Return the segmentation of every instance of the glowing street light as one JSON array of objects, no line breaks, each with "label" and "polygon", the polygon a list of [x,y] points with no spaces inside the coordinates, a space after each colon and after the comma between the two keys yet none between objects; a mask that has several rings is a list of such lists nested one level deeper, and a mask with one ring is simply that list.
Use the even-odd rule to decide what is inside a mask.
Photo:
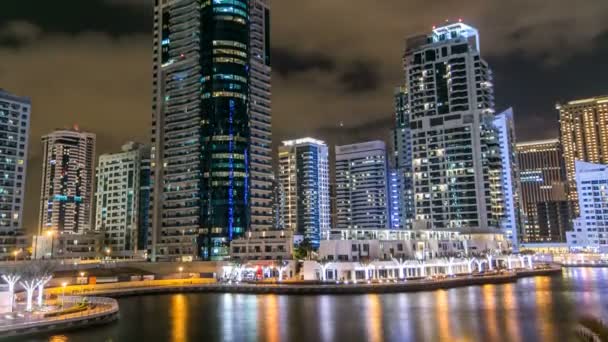
[{"label": "glowing street light", "polygon": [[180,279],[184,278],[183,277],[182,275],[183,269],[183,268],[181,265],[178,269],[178,270],[180,274]]},{"label": "glowing street light", "polygon": [[62,297],[61,306],[63,309],[64,305],[65,289],[66,289],[67,285],[67,284],[68,283],[64,282],[60,285],[62,285]]},{"label": "glowing street light", "polygon": [[21,251],[19,250],[15,250],[13,253],[15,262],[17,262],[17,258],[19,254]]}]

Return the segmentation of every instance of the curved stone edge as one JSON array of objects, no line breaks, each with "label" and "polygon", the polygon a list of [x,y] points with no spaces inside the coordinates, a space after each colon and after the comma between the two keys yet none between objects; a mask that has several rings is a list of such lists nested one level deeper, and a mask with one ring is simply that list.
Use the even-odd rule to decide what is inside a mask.
[{"label": "curved stone edge", "polygon": [[115,290],[89,294],[89,296],[103,296],[116,298],[130,296],[195,292],[204,293],[226,293],[259,294],[306,295],[331,294],[355,294],[378,293],[392,293],[429,291],[469,286],[477,286],[489,284],[502,284],[515,282],[519,278],[557,274],[562,272],[561,268],[552,268],[552,269],[528,271],[520,271],[514,274],[493,276],[460,278],[435,281],[410,283],[406,282],[401,283],[373,284],[343,284],[303,285],[258,285],[240,284],[236,285],[222,284],[200,285],[180,285],[168,287],[139,288]]},{"label": "curved stone edge", "polygon": [[[41,322],[22,327],[0,327],[0,338],[20,337],[34,335],[61,332],[105,324],[115,321],[119,318],[119,306],[115,299],[111,298],[104,298],[104,299],[113,301],[116,303],[112,307],[105,311],[63,320],[54,320],[46,322]],[[94,297],[100,298],[98,295]]]}]

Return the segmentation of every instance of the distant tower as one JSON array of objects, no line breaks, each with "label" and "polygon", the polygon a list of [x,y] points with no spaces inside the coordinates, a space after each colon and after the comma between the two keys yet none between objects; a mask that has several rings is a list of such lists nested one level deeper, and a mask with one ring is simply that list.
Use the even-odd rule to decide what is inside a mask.
[{"label": "distant tower", "polygon": [[83,233],[91,228],[95,161],[95,144],[96,138],[95,134],[74,129],[57,130],[42,137],[43,149],[43,161],[39,223],[40,234],[44,230],[55,230],[61,233]]},{"label": "distant tower", "polygon": [[513,114],[513,110],[510,108],[495,116],[494,125],[498,131],[498,136],[499,140],[502,165],[502,188],[504,195],[504,216],[501,222],[500,227],[507,238],[511,240],[513,251],[519,251],[519,243],[523,237],[523,211],[521,199],[520,176],[516,150],[516,145],[515,126]]},{"label": "distant tower", "polygon": [[573,202],[575,213],[578,214],[578,204],[575,171],[575,161],[582,161],[594,163],[608,164],[608,96],[590,98],[571,101],[564,104],[557,104],[555,108],[559,111],[560,133],[560,139],[563,151],[563,156],[565,163],[566,174],[568,181],[568,199]]},{"label": "distant tower", "polygon": [[497,137],[498,131],[493,127],[494,113],[494,100],[491,69],[480,55],[479,34],[475,28],[462,23],[455,23],[435,28],[429,33],[408,39],[404,58],[409,126],[411,131],[413,188],[415,215],[414,228],[455,230],[463,232],[496,232],[499,228],[503,213],[503,195],[501,189],[501,171],[500,148]]},{"label": "distant tower", "polygon": [[335,153],[337,228],[340,229],[385,229],[389,227],[389,204],[387,171],[388,167],[385,142],[380,141],[370,141],[350,145],[336,146]]},{"label": "distant tower", "polygon": [[279,146],[279,170],[278,181],[281,188],[281,219],[285,229],[290,229],[297,234],[309,239],[314,247],[318,247],[322,234],[330,229],[329,169],[328,164],[328,149],[323,141],[310,138],[304,138],[295,140],[284,141],[283,146]]},{"label": "distant tower", "polygon": [[575,165],[575,176],[578,192],[580,212],[580,216],[574,220],[574,230],[567,232],[567,242],[570,249],[577,252],[608,253],[608,216],[604,214],[608,211],[608,165],[590,163],[576,160]]},{"label": "distant tower", "polygon": [[412,156],[413,154],[410,121],[409,99],[406,87],[400,87],[395,90],[394,97],[395,128],[393,132],[394,144],[395,152],[394,159],[396,182],[398,201],[399,211],[390,215],[398,215],[400,228],[411,229],[414,217],[413,173]]},{"label": "distant tower", "polygon": [[570,229],[573,214],[573,205],[568,199],[568,185],[561,146],[558,139],[548,139],[546,140],[531,141],[516,143],[517,155],[520,172],[521,200],[525,218],[524,233],[521,238],[526,242],[565,242],[566,231]]},{"label": "distant tower", "polygon": [[[123,145],[122,152],[100,155],[97,168],[96,211],[95,229],[105,234],[105,246],[111,249],[113,255],[122,256],[132,256],[138,251],[144,249],[145,245],[140,242],[145,240],[147,232],[147,223],[148,201],[146,197],[146,180],[149,176],[149,148],[136,143],[131,142]],[[143,209],[144,213],[140,213]],[[144,234],[143,238],[140,234]]]},{"label": "distant tower", "polygon": [[13,256],[9,254],[20,248],[24,248],[23,242],[23,211],[25,191],[29,126],[30,126],[31,102],[29,98],[16,96],[0,89],[0,130],[1,137],[0,144],[0,200],[2,204],[0,208],[0,247],[0,261]]}]

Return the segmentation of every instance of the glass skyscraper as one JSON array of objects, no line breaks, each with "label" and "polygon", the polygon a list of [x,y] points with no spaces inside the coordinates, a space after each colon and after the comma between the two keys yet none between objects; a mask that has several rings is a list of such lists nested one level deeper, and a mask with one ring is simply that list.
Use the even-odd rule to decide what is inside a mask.
[{"label": "glass skyscraper", "polygon": [[308,239],[314,247],[318,247],[321,237],[330,227],[330,205],[329,182],[328,149],[324,142],[310,138],[304,138],[295,140],[285,141],[279,148],[279,179],[281,199],[280,213],[284,228],[292,231],[296,234]]},{"label": "glass skyscraper", "polygon": [[[177,0],[157,2],[155,8],[154,66],[152,176],[154,189],[152,203],[152,258],[164,260],[189,259],[220,259],[228,256],[230,240],[240,236],[251,227],[251,210],[257,212],[256,223],[262,225],[271,221],[272,184],[270,146],[270,118],[269,59],[266,46],[260,50],[260,44],[252,44],[252,32],[257,31],[256,39],[266,39],[266,30],[252,27],[251,11],[267,16],[268,11],[254,7],[257,1],[237,0]],[[267,72],[266,78],[252,86],[252,52],[268,69],[256,65],[256,73]]]}]

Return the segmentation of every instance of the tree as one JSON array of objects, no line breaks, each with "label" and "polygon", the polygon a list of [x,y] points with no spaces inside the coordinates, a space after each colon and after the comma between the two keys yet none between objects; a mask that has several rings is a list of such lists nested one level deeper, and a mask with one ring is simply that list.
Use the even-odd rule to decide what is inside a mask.
[{"label": "tree", "polygon": [[21,286],[26,290],[26,311],[32,311],[32,305],[33,295],[35,290],[38,286],[40,281],[38,272],[38,268],[35,262],[29,262],[23,267],[22,272],[22,281],[20,281]]},{"label": "tree", "polygon": [[21,286],[26,290],[26,310],[31,312],[33,308],[32,305],[34,292],[38,287],[39,291],[39,305],[41,305],[42,295],[44,285],[52,278],[52,273],[55,267],[53,263],[48,261],[33,261],[25,264],[21,271],[22,275],[22,279],[20,282]]},{"label": "tree", "polygon": [[309,238],[305,237],[295,248],[294,251],[294,255],[297,260],[308,259],[310,253],[315,250],[314,249],[311,242]]},{"label": "tree", "polygon": [[37,269],[39,279],[38,290],[38,300],[37,305],[42,307],[43,303],[43,299],[44,287],[52,278],[53,272],[56,269],[55,264],[49,261],[41,261],[37,263]]},{"label": "tree", "polygon": [[332,263],[328,260],[324,259],[316,262],[321,266],[321,281],[326,281],[327,271],[327,270]]},{"label": "tree", "polygon": [[8,284],[9,296],[11,312],[12,312],[13,307],[14,303],[14,298],[15,286],[17,283],[21,278],[21,272],[17,269],[16,268],[8,271],[4,274],[2,275],[2,279]]},{"label": "tree", "polygon": [[289,264],[289,262],[285,260],[280,259],[274,262],[275,269],[276,268],[277,269],[279,274],[278,276],[278,280],[281,281],[283,280],[283,273],[287,268]]}]

